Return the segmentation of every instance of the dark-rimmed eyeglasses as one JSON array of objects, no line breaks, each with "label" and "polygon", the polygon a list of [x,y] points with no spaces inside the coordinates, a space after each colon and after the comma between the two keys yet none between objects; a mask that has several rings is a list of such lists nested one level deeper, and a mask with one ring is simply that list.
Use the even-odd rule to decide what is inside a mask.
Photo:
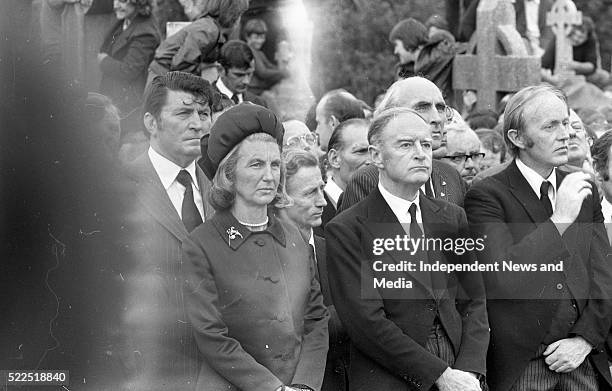
[{"label": "dark-rimmed eyeglasses", "polygon": [[300,145],[302,140],[309,145],[313,146],[317,143],[318,139],[317,134],[309,133],[311,134],[305,134],[297,136],[293,136],[287,139],[286,143],[284,145],[288,147],[295,147]]},{"label": "dark-rimmed eyeglasses", "polygon": [[468,155],[462,155],[444,156],[443,158],[449,159],[454,162],[452,163],[459,164],[463,164],[468,160],[466,159],[471,158],[474,163],[478,163],[485,157],[485,153],[479,152],[481,153],[476,153]]}]

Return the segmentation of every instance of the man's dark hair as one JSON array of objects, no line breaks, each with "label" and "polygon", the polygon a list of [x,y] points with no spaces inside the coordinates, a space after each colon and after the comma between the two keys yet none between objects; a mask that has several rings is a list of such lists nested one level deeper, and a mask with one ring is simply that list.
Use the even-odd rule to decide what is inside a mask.
[{"label": "man's dark hair", "polygon": [[610,176],[608,174],[609,154],[610,148],[612,145],[612,130],[609,130],[596,140],[595,141],[591,148],[591,153],[594,164],[595,171],[599,173],[604,181],[610,180]]},{"label": "man's dark hair", "polygon": [[342,122],[334,129],[330,138],[328,144],[327,150],[330,151],[331,149],[340,150],[344,148],[343,135],[345,131],[348,127],[353,126],[361,125],[368,129],[369,124],[368,120],[360,118],[353,118]]},{"label": "man's dark hair", "polygon": [[365,116],[361,102],[346,91],[341,91],[323,97],[324,101],[323,110],[327,119],[333,115],[339,122],[343,122],[349,119],[356,118],[365,118]]},{"label": "man's dark hair", "polygon": [[493,129],[497,125],[498,119],[497,113],[495,111],[488,109],[482,110],[476,110],[472,112],[466,117],[466,121],[469,126],[474,130],[482,128]]},{"label": "man's dark hair", "polygon": [[169,72],[164,75],[155,77],[145,92],[144,103],[144,113],[149,113],[158,119],[167,99],[168,91],[183,91],[192,94],[199,100],[208,105],[212,110],[218,104],[219,98],[215,93],[209,82],[201,78],[190,73],[174,71]]},{"label": "man's dark hair", "polygon": [[426,26],[414,18],[409,18],[401,21],[394,26],[389,35],[389,40],[392,44],[397,38],[402,42],[405,50],[412,51],[418,47],[427,43],[428,41],[428,32]]},{"label": "man's dark hair", "polygon": [[231,40],[226,42],[221,49],[220,54],[219,63],[222,65],[226,72],[233,67],[240,69],[249,69],[254,58],[253,52],[250,47],[245,42],[238,40]]}]

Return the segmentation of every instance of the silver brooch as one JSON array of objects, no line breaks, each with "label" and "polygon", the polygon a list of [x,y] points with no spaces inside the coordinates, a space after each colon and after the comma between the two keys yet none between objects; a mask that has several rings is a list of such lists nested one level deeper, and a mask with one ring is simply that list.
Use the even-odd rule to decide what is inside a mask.
[{"label": "silver brooch", "polygon": [[236,230],[234,226],[231,226],[230,228],[226,230],[226,232],[228,235],[228,246],[232,245],[231,244],[231,240],[234,240],[238,237],[236,236],[240,236],[240,238],[243,238],[242,234],[238,231]]}]

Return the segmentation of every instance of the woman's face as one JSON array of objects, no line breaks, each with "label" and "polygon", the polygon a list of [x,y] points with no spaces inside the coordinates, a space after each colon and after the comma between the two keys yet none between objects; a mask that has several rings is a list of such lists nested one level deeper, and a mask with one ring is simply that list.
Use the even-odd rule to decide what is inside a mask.
[{"label": "woman's face", "polygon": [[135,14],[136,10],[135,6],[127,0],[114,0],[114,11],[118,20],[129,19]]},{"label": "woman's face", "polygon": [[262,47],[265,42],[266,38],[266,34],[252,33],[247,38],[247,44],[251,47],[257,50],[261,50]]},{"label": "woman's face", "polygon": [[248,206],[258,207],[270,204],[274,199],[276,195],[280,180],[281,172],[281,160],[279,147],[276,143],[268,141],[253,141],[245,140],[239,149],[239,155],[236,168],[235,181],[236,202],[240,202]]}]

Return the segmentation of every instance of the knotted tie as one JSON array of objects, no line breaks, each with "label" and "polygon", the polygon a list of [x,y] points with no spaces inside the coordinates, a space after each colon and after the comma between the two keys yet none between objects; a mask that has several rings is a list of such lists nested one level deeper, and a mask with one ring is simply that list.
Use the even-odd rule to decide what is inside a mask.
[{"label": "knotted tie", "polygon": [[177,176],[176,180],[185,187],[184,196],[181,209],[182,215],[182,220],[188,232],[190,232],[203,222],[200,214],[195,204],[192,185],[192,178],[188,171],[182,169]]},{"label": "knotted tie", "polygon": [[551,183],[547,181],[543,181],[540,188],[540,201],[547,213],[547,217],[550,217],[553,213],[552,205],[550,200],[548,196],[548,192],[549,188],[551,185]]},{"label": "knotted tie", "polygon": [[416,204],[411,204],[409,208],[409,213],[411,218],[410,227],[410,237],[412,238],[416,238],[420,237],[424,234],[423,233],[419,225],[418,224],[416,217]]}]

